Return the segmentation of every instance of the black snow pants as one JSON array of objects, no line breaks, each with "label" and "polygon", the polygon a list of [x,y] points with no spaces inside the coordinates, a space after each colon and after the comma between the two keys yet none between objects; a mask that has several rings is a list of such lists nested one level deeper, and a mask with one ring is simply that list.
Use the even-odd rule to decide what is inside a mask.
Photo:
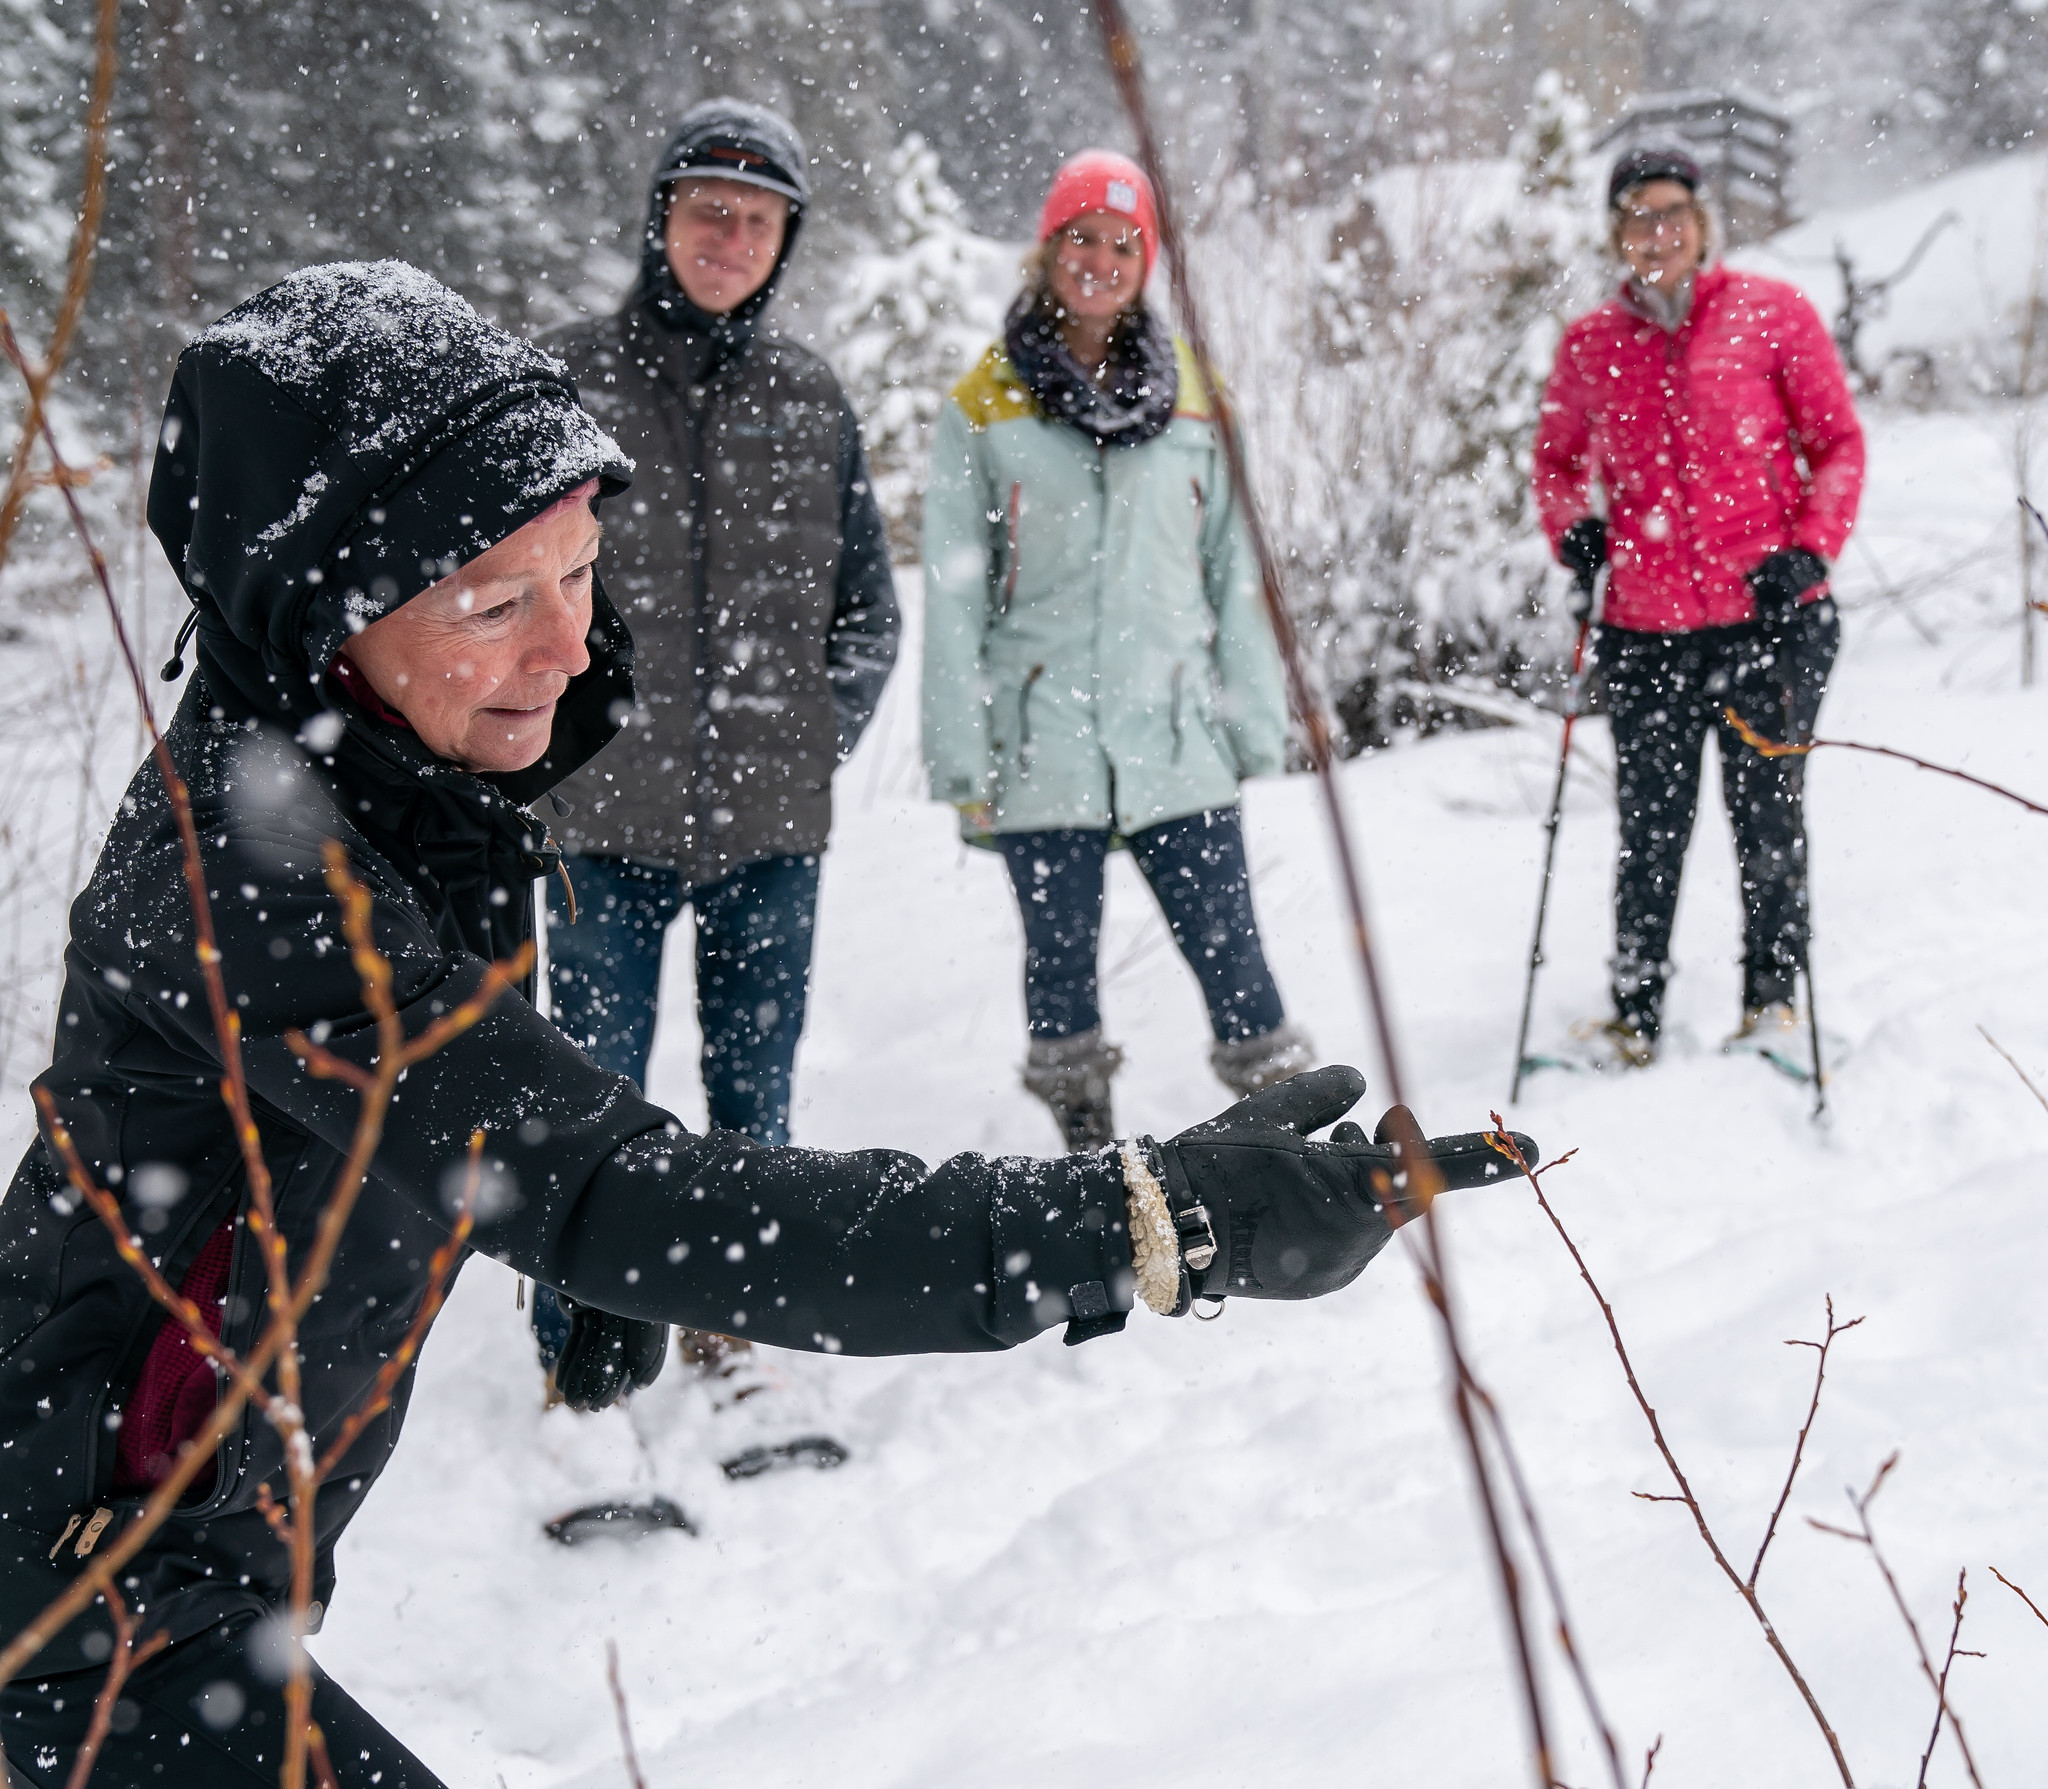
[{"label": "black snow pants", "polygon": [[1615,949],[1611,983],[1616,1014],[1653,1038],[1659,1031],[1683,861],[1696,816],[1706,734],[1718,733],[1722,788],[1736,843],[1744,917],[1743,1004],[1748,1009],[1793,999],[1807,956],[1809,932],[1802,757],[1768,758],[1744,744],[1723,713],[1730,706],[1756,733],[1774,742],[1810,738],[1839,642],[1839,623],[1831,596],[1800,608],[1779,635],[1757,623],[1665,635],[1604,627],[1598,640],[1604,698],[1616,748],[1620,846],[1615,887]]},{"label": "black snow pants", "polygon": [[[279,1777],[284,1724],[283,1687],[270,1670],[259,1619],[248,1615],[168,1648],[133,1673],[114,1709],[112,1727],[90,1777],[91,1789],[274,1789]],[[27,1673],[0,1690],[0,1730],[11,1780],[41,1789],[63,1789],[87,1730],[104,1675],[100,1669],[38,1677],[32,1664]],[[342,1789],[446,1789],[442,1783],[315,1665],[311,1711]]]}]

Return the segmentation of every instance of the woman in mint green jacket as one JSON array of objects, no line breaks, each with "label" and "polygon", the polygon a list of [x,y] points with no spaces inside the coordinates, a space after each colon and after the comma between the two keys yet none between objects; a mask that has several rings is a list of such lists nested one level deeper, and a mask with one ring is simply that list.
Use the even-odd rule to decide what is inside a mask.
[{"label": "woman in mint green jacket", "polygon": [[1096,983],[1105,855],[1113,840],[1128,843],[1205,995],[1215,1039],[1211,1064],[1233,1090],[1247,1094],[1310,1065],[1309,1042],[1286,1018],[1255,929],[1237,800],[1240,780],[1283,768],[1288,725],[1280,667],[1212,416],[1195,365],[1142,298],[1157,246],[1156,212],[1146,176],[1124,157],[1089,150],[1060,169],[1041,215],[1038,248],[1004,334],[952,393],[939,419],[924,514],[925,620],[922,733],[934,796],[961,809],[964,833],[1004,851],[1026,926],[1027,1086],[1048,1102],[1071,1149],[1105,1144],[1113,1132],[1108,1084],[1122,1054],[1102,1037]]}]

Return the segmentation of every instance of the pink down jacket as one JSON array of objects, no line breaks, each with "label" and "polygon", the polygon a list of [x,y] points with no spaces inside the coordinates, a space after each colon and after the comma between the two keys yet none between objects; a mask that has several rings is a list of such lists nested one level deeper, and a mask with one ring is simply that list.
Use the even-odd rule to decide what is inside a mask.
[{"label": "pink down jacket", "polygon": [[1539,516],[1554,550],[1571,524],[1591,511],[1595,482],[1606,492],[1611,572],[1603,618],[1617,627],[1660,634],[1749,622],[1756,613],[1745,575],[1773,553],[1801,547],[1833,562],[1855,522],[1865,463],[1864,440],[1837,352],[1812,304],[1789,284],[1716,266],[1698,273],[1691,313],[1677,332],[1667,332],[1618,296],[1572,324],[1563,336],[1543,403],[1532,472]]}]

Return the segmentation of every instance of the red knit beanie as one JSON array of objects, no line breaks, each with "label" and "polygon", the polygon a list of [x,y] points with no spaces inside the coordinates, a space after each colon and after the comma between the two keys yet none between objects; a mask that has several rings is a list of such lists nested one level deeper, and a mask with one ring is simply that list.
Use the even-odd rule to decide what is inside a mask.
[{"label": "red knit beanie", "polygon": [[1057,172],[1044,202],[1038,228],[1038,241],[1043,244],[1077,218],[1099,210],[1130,218],[1140,230],[1145,278],[1149,280],[1158,252],[1158,222],[1154,192],[1143,170],[1129,158],[1108,150],[1088,149],[1068,160]]}]

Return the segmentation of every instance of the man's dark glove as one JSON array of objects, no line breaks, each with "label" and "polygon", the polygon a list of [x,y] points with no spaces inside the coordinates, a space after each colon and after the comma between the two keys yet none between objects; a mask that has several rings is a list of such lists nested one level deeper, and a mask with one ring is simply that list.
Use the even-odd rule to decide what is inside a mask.
[{"label": "man's dark glove", "polygon": [[556,1391],[571,1408],[586,1413],[608,1408],[622,1396],[654,1383],[666,1360],[669,1325],[627,1318],[577,1303],[557,1291],[556,1299],[569,1322],[569,1332],[553,1369]]},{"label": "man's dark glove", "polygon": [[[1181,1245],[1184,1276],[1181,1310],[1195,1297],[1311,1298],[1347,1286],[1383,1247],[1400,1218],[1407,1186],[1406,1163],[1392,1136],[1413,1123],[1398,1107],[1389,1112],[1372,1141],[1356,1123],[1339,1123],[1327,1142],[1310,1141],[1309,1134],[1342,1118],[1365,1092],[1365,1078],[1354,1067],[1332,1066],[1304,1073],[1244,1100],[1218,1116],[1161,1144],[1140,1143],[1161,1160],[1167,1202]],[[1516,1176],[1512,1163],[1476,1134],[1430,1140],[1428,1147],[1446,1187],[1467,1187]],[[1516,1141],[1530,1164],[1539,1159],[1535,1142],[1517,1133]]]},{"label": "man's dark glove", "polygon": [[1589,616],[1599,570],[1608,563],[1608,528],[1605,518],[1589,514],[1574,522],[1564,533],[1558,551],[1559,562],[1573,574],[1575,597],[1572,611],[1577,619],[1584,620]]},{"label": "man's dark glove", "polygon": [[1829,564],[1819,556],[1802,548],[1772,554],[1745,577],[1753,592],[1758,620],[1780,628],[1799,610],[1801,596],[1829,578]]}]

